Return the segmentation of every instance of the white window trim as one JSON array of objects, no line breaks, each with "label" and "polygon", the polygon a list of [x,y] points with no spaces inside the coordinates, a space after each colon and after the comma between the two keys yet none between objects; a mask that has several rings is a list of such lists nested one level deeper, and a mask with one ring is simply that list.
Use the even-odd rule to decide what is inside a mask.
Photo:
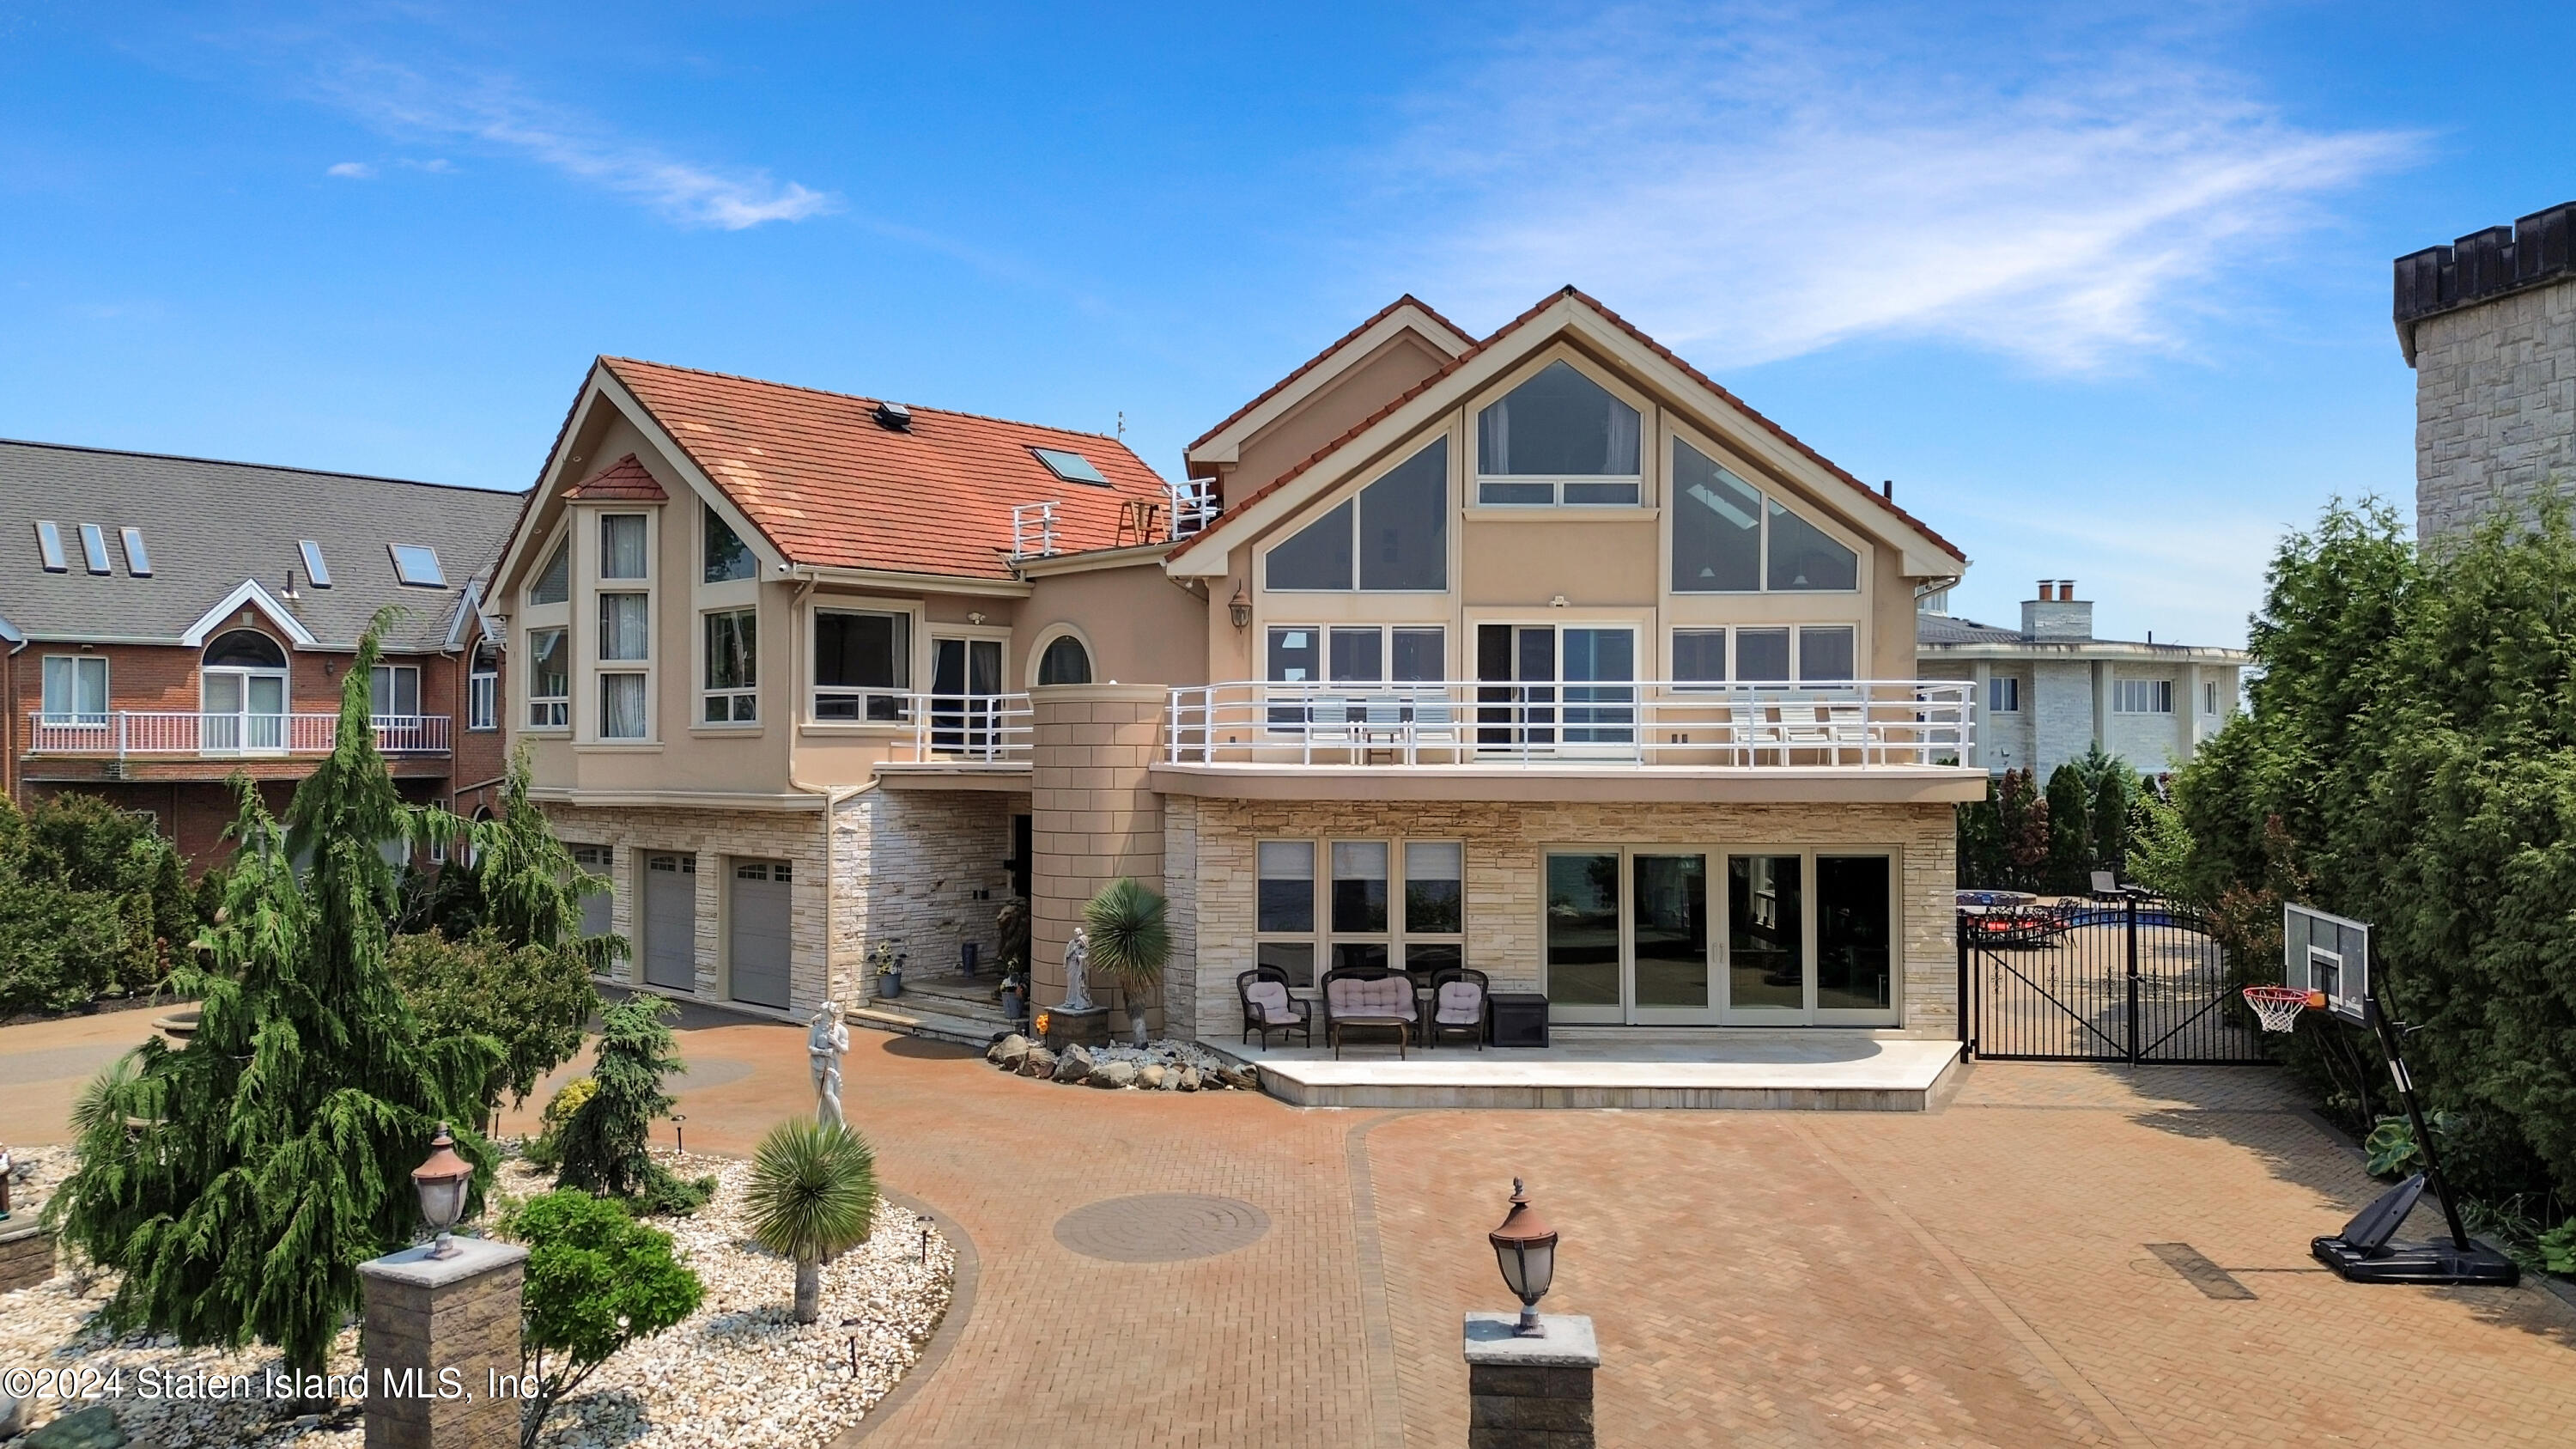
[{"label": "white window trim", "polygon": [[1078,625],[1068,622],[1057,622],[1042,626],[1024,657],[1024,665],[1018,676],[1023,689],[1037,685],[1041,662],[1047,650],[1058,638],[1071,637],[1080,645],[1088,659],[1096,682],[1100,682],[1101,664],[1099,651],[1087,633]]},{"label": "white window trim", "polygon": [[[579,568],[578,550],[572,546],[570,521],[569,517],[559,523],[539,548],[533,551],[534,562],[520,590],[524,608],[529,611],[546,611],[569,608],[575,593]],[[566,597],[561,601],[537,602],[534,596],[537,585],[558,547],[566,550]]]},{"label": "white window trim", "polygon": [[[1996,714],[2018,714],[2022,712],[2020,676],[2013,674],[1993,674],[1989,676],[1986,704],[1987,712]],[[2006,694],[2010,696],[2010,704],[1999,704],[1994,702],[1997,697]]]},{"label": "white window trim", "polygon": [[[526,700],[530,731],[540,733],[563,734],[571,732],[570,709],[576,667],[570,656],[565,659],[565,693],[560,695],[539,695],[535,689],[535,669],[540,658],[532,640],[537,633],[557,631],[565,634],[565,648],[568,652],[575,647],[568,624],[547,624],[540,627],[528,627],[523,630],[524,656],[527,662],[527,691]],[[538,723],[539,708],[545,708],[550,718],[546,723]]]},{"label": "white window trim", "polygon": [[819,638],[819,616],[828,613],[902,614],[908,617],[908,683],[898,688],[879,689],[836,687],[830,692],[908,696],[918,691],[929,667],[929,626],[926,606],[918,600],[857,595],[817,595],[806,600],[800,611],[794,662],[798,698],[794,706],[800,731],[818,734],[908,734],[915,728],[909,718],[890,720],[818,719],[814,706],[818,692],[814,654]]},{"label": "white window trim", "polygon": [[[374,668],[389,671],[398,681],[400,675],[407,672],[413,676],[412,687],[414,710],[410,716],[394,715],[381,715],[376,718],[420,718],[424,712],[422,670],[418,664],[380,662]],[[400,692],[398,682],[392,693],[398,696]],[[371,676],[370,687],[372,703],[373,680]]]},{"label": "white window trim", "polygon": [[[1658,503],[1657,465],[1649,455],[1661,410],[1654,400],[1560,341],[1540,350],[1466,401],[1460,410],[1465,484],[1461,503],[1470,509],[1500,514],[1599,514],[1632,519]],[[1639,413],[1640,472],[1634,475],[1513,475],[1484,473],[1478,447],[1480,414],[1560,359]],[[1562,485],[1566,483],[1622,484],[1634,481],[1639,495],[1633,503],[1565,503]],[[1482,495],[1486,484],[1550,484],[1553,501],[1546,503],[1488,503]]]},{"label": "white window trim", "polygon": [[[2167,679],[2115,678],[2111,684],[2113,714],[2141,716],[2173,715],[2173,680]],[[2162,708],[2131,708],[2128,702],[2131,686],[2143,686],[2150,701],[2161,699]]]},{"label": "white window trim", "polygon": [[[1461,965],[1474,966],[1466,951],[1471,894],[1466,879],[1471,843],[1457,836],[1261,835],[1254,841],[1253,900],[1255,960],[1262,944],[1309,945],[1313,951],[1313,979],[1301,991],[1316,989],[1331,965],[1334,943],[1386,946],[1389,969],[1402,974],[1408,945],[1455,945],[1460,949]],[[1387,929],[1383,932],[1335,932],[1331,922],[1332,847],[1335,843],[1383,845],[1387,848]],[[1459,932],[1411,932],[1404,921],[1405,850],[1409,844],[1447,844],[1461,847]],[[1302,843],[1313,848],[1312,929],[1302,933],[1259,930],[1259,845],[1280,842]]]},{"label": "white window trim", "polygon": [[499,727],[499,670],[472,669],[468,676],[467,730],[478,732],[496,731]]},{"label": "white window trim", "polygon": [[[659,543],[654,525],[655,511],[601,508],[595,511],[594,558],[596,585],[601,592],[632,592],[635,586],[649,586],[654,580]],[[604,563],[607,526],[610,520],[630,517],[642,520],[644,537],[643,556],[644,574],[632,576],[610,576],[605,573]]]},{"label": "white window trim", "polygon": [[[1464,679],[1456,630],[1443,620],[1326,620],[1319,622],[1297,619],[1260,624],[1254,647],[1259,657],[1253,662],[1262,682],[1290,682],[1269,680],[1269,638],[1272,630],[1308,630],[1319,635],[1317,650],[1319,677],[1302,683],[1323,686],[1345,683],[1355,686],[1453,682]],[[1392,681],[1385,676],[1392,667],[1392,632],[1396,630],[1434,631],[1442,635],[1443,673],[1435,678],[1417,681]],[[1380,675],[1374,680],[1336,680],[1331,677],[1331,634],[1336,631],[1371,630],[1379,635]]]},{"label": "white window trim", "polygon": [[[594,674],[593,696],[597,704],[593,726],[593,742],[604,745],[623,746],[650,744],[656,739],[654,728],[654,694],[651,671],[645,669],[600,667]],[[641,733],[633,735],[611,735],[607,733],[607,681],[612,677],[635,677],[642,681],[643,716]]]},{"label": "white window trim", "polygon": [[[49,654],[39,666],[38,691],[38,714],[48,726],[105,726],[114,714],[112,661],[108,656],[96,654]],[[71,710],[57,712],[43,707],[44,668],[57,659],[70,661],[73,665],[73,697]],[[97,664],[101,682],[100,697],[102,708],[94,717],[79,710],[79,675],[83,665]]]},{"label": "white window trim", "polygon": [[[755,604],[715,605],[699,609],[693,643],[693,676],[699,681],[697,711],[690,728],[731,732],[755,732],[762,727],[760,700],[767,664],[768,647],[760,625],[761,610]],[[736,688],[714,688],[707,683],[711,662],[707,638],[708,622],[718,615],[751,613],[754,624],[753,684]],[[732,718],[732,706],[728,703],[728,719],[718,720],[707,718],[706,703],[719,697],[730,701],[745,697],[752,701],[752,716],[748,719]]]}]

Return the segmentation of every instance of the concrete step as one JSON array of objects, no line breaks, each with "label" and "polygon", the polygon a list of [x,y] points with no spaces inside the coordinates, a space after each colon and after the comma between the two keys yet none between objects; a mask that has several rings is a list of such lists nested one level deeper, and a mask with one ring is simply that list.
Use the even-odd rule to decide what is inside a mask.
[{"label": "concrete step", "polygon": [[908,983],[905,995],[890,1000],[875,997],[859,1006],[845,1010],[845,1018],[853,1024],[898,1033],[980,1047],[1009,1028],[997,1005],[987,1004],[979,1011],[976,1003],[938,995],[916,995]]}]

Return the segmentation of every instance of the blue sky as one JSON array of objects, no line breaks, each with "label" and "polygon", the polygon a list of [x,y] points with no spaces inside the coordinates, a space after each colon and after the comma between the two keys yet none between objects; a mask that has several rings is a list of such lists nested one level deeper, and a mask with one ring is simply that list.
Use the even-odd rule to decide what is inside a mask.
[{"label": "blue sky", "polygon": [[614,352],[1102,431],[1115,427],[1167,473],[1184,441],[1401,290],[1482,331],[1566,281],[1585,288],[1960,543],[1975,561],[1958,610],[2008,620],[2037,576],[2078,578],[2106,633],[2238,643],[2272,542],[2339,492],[2412,501],[2411,384],[2388,323],[2389,258],[2576,196],[2576,112],[2563,98],[2576,6],[2491,6],[2476,19],[2405,5],[1467,6],[1146,7],[870,6],[65,5],[0,2],[0,435],[517,487],[531,479],[592,353]]}]

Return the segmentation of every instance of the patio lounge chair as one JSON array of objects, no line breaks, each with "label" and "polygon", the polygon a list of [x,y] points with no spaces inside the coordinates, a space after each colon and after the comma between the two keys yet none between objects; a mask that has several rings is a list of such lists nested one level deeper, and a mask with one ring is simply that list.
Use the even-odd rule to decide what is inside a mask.
[{"label": "patio lounge chair", "polygon": [[1311,1046],[1311,1012],[1308,1003],[1290,997],[1286,974],[1275,967],[1258,967],[1238,974],[1238,992],[1244,1008],[1244,1030],[1242,1040],[1247,1042],[1255,1031],[1262,1035],[1265,1048],[1270,1034],[1276,1031],[1285,1037],[1293,1034]]},{"label": "patio lounge chair", "polygon": [[1338,1061],[1346,1027],[1394,1029],[1402,1057],[1421,1021],[1412,979],[1383,966],[1328,970],[1322,982],[1328,1040]]},{"label": "patio lounge chair", "polygon": [[1435,1047],[1443,1036],[1463,1032],[1471,1035],[1481,1052],[1485,1044],[1489,984],[1485,973],[1471,968],[1448,967],[1434,974],[1432,985],[1433,1007],[1426,1040]]}]

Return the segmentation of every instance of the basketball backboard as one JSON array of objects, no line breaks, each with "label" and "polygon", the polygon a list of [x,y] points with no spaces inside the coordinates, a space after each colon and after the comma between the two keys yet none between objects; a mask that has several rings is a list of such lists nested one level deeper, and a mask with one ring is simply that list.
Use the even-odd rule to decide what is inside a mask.
[{"label": "basketball backboard", "polygon": [[2284,909],[2284,985],[2325,995],[2325,1007],[2336,1016],[2358,1025],[2369,1025],[2369,925],[2290,902]]}]

